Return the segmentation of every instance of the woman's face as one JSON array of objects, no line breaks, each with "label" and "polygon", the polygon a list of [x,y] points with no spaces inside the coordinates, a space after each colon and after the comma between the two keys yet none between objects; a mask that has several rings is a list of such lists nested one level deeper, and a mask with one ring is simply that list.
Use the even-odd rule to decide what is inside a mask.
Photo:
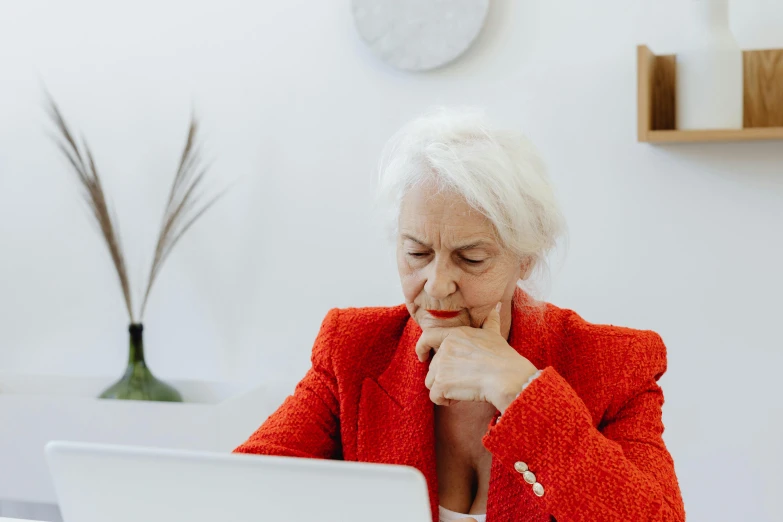
[{"label": "woman's face", "polygon": [[500,246],[496,238],[494,226],[487,218],[473,208],[460,196],[448,191],[439,192],[433,187],[422,187],[408,192],[401,204],[397,243],[397,264],[407,308],[421,328],[467,326],[479,327],[496,304],[502,302],[501,329],[506,338],[510,327],[511,303],[518,279],[525,277],[524,266],[517,257]]}]

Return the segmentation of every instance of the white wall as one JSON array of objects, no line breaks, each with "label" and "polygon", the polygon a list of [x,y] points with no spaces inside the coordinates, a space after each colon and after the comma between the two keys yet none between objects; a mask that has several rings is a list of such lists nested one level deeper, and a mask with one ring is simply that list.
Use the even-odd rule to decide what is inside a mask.
[{"label": "white wall", "polygon": [[[150,258],[155,231],[193,104],[201,114],[216,187],[239,178],[239,185],[196,226],[172,256],[153,293],[146,320],[148,361],[159,374],[168,377],[248,380],[285,379],[293,383],[307,368],[311,343],[325,312],[333,306],[391,305],[401,300],[390,248],[372,217],[373,168],[384,140],[406,120],[437,103],[483,105],[495,119],[527,131],[548,162],[571,227],[571,241],[566,264],[555,276],[550,301],[578,311],[589,320],[657,330],[668,344],[670,368],[664,379],[666,438],[676,462],[690,520],[782,520],[783,396],[777,383],[783,355],[779,332],[783,286],[783,144],[779,142],[655,147],[635,142],[635,44],[648,42],[656,52],[673,52],[683,28],[677,3],[648,0],[494,0],[488,24],[475,47],[456,64],[429,74],[401,74],[382,65],[360,42],[352,26],[348,1],[147,0],[130,2],[4,0],[0,6],[0,369],[13,371],[116,375],[124,362],[127,320],[109,261],[79,199],[70,173],[48,139],[41,84],[46,83],[72,124],[87,135],[117,209],[134,279],[138,284]],[[733,26],[742,47],[783,46],[783,5],[773,0],[744,0],[733,6]]]}]

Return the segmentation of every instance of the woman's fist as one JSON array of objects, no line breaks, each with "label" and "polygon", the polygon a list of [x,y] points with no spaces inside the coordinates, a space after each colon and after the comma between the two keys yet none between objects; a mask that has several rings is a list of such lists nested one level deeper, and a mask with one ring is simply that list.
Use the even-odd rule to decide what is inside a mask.
[{"label": "woman's fist", "polygon": [[420,361],[426,361],[431,351],[435,351],[424,383],[430,391],[430,398],[436,405],[449,405],[456,401],[490,402],[502,413],[521,391],[524,384],[537,370],[534,365],[514,350],[500,334],[499,303],[485,320],[481,328],[463,327],[425,329],[416,344],[416,352]]}]

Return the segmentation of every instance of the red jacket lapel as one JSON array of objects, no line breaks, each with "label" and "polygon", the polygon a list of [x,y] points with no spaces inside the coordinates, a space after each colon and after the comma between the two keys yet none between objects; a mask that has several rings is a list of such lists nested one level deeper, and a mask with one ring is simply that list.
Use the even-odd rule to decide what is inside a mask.
[{"label": "red jacket lapel", "polygon": [[424,383],[429,364],[419,362],[415,353],[415,345],[422,332],[414,320],[408,320],[391,363],[378,379],[366,378],[362,384],[359,408],[357,448],[359,461],[406,465],[414,467],[423,473],[427,481],[434,519],[437,520],[437,479],[435,453],[434,408]]}]

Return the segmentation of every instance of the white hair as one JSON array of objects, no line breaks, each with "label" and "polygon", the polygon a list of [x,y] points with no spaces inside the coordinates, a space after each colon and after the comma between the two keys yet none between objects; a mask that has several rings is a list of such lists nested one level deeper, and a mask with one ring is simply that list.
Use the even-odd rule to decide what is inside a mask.
[{"label": "white hair", "polygon": [[409,122],[391,138],[384,149],[379,170],[378,199],[395,234],[402,199],[408,191],[429,183],[435,183],[438,190],[450,190],[463,197],[470,205],[488,218],[494,225],[499,241],[522,260],[530,260],[536,269],[546,269],[546,259],[565,232],[565,223],[544,166],[532,144],[520,132],[495,128],[487,121],[483,111],[471,108],[457,109],[441,108]]}]

